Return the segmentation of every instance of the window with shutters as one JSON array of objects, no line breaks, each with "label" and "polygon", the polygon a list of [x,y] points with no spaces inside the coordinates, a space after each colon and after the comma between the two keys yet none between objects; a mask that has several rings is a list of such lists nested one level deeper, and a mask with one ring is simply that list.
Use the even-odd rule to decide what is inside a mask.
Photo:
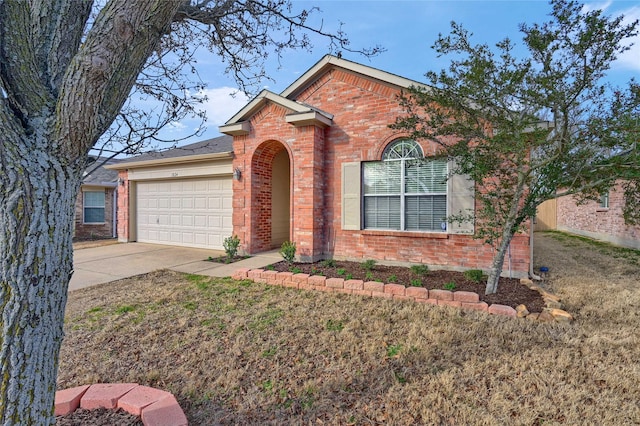
[{"label": "window with shutters", "polygon": [[105,222],[105,191],[85,191],[83,194],[83,202],[84,218],[83,223],[88,224],[100,224]]},{"label": "window with shutters", "polygon": [[383,153],[382,161],[363,162],[363,216],[365,229],[377,229],[419,231],[447,231],[447,162],[443,160],[425,160],[420,144],[408,139],[400,139],[389,144]]}]

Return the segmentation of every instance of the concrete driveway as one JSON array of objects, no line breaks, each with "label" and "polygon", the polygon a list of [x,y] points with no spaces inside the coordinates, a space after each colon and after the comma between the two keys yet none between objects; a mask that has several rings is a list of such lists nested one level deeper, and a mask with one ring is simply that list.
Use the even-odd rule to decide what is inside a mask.
[{"label": "concrete driveway", "polygon": [[168,269],[182,272],[221,277],[230,276],[237,268],[259,268],[283,259],[275,252],[268,252],[242,261],[227,265],[210,262],[206,260],[209,256],[216,257],[224,255],[223,251],[141,243],[121,243],[74,250],[74,273],[69,285],[70,291],[150,272],[160,269]]}]

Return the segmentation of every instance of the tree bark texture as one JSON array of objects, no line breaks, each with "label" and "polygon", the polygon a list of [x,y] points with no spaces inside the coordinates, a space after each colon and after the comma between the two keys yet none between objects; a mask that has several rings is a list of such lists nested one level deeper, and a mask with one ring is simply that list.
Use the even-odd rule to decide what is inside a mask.
[{"label": "tree bark texture", "polygon": [[497,292],[500,277],[503,267],[505,257],[517,228],[520,224],[518,221],[518,216],[519,208],[522,202],[525,189],[525,177],[522,172],[518,172],[518,177],[513,197],[510,201],[510,209],[504,221],[502,235],[499,242],[497,250],[493,258],[491,267],[488,274],[487,283],[485,290],[485,294],[493,294]]},{"label": "tree bark texture", "polygon": [[[5,425],[22,424],[47,424],[52,415],[53,399],[55,392],[58,356],[63,334],[62,330],[68,283],[72,272],[72,228],[74,224],[74,203],[83,169],[65,166],[47,151],[48,141],[39,137],[29,138],[12,142],[2,153],[2,191],[0,195],[0,291],[2,307],[0,338],[0,422]],[[29,158],[23,158],[23,152],[30,152]]]},{"label": "tree bark texture", "polygon": [[90,29],[84,28],[93,4],[89,0],[0,0],[0,299],[2,319],[0,325],[0,425],[54,425],[53,409],[59,351],[63,336],[63,321],[68,285],[72,272],[72,234],[74,223],[74,206],[89,151],[120,110],[146,61],[169,30],[173,17],[181,2],[165,0],[109,0],[101,10]]}]

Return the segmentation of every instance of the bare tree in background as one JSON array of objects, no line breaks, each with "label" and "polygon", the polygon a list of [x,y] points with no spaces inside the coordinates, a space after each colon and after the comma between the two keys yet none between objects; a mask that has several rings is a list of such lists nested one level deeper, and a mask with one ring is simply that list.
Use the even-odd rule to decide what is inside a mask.
[{"label": "bare tree in background", "polygon": [[[308,16],[317,9],[294,11],[288,0],[233,1],[121,0],[0,0],[0,164],[0,287],[2,311],[0,326],[0,422],[4,425],[54,425],[53,408],[59,351],[63,336],[63,316],[72,269],[72,236],[75,201],[89,152],[97,143],[107,141],[103,150],[137,152],[136,143],[159,139],[158,129],[197,110],[194,96],[202,86],[191,61],[196,49],[207,49],[223,60],[243,91],[265,78],[265,59],[293,50],[311,49],[309,34],[324,35],[333,49],[352,51],[344,32],[329,33],[306,24]],[[156,101],[162,111],[142,111],[134,104],[139,93]],[[377,53],[380,49],[360,50],[365,56]]]}]

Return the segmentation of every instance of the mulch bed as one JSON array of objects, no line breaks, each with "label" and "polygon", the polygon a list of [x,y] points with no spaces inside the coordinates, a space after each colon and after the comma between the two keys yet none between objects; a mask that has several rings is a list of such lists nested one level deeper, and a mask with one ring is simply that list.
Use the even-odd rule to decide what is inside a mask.
[{"label": "mulch bed", "polygon": [[[379,281],[385,283],[395,283],[407,286],[415,285],[417,280],[421,280],[421,286],[430,290],[435,289],[446,289],[450,283],[455,283],[454,291],[468,291],[478,293],[481,301],[491,304],[499,304],[514,307],[524,304],[530,312],[541,312],[546,305],[539,293],[521,284],[519,279],[500,278],[497,294],[485,295],[486,281],[476,282],[469,280],[460,272],[441,270],[430,270],[426,276],[417,275],[409,267],[391,266],[376,264],[371,271],[371,275],[367,276],[367,271],[361,263],[346,261],[335,261],[333,266],[328,266],[322,261],[314,263],[294,263],[290,265],[286,262],[282,261],[271,265],[267,268],[280,272],[289,272],[293,271],[313,275],[320,275],[330,278],[344,278],[351,274],[351,278],[366,281]],[[341,274],[337,272],[343,270]]]},{"label": "mulch bed", "polygon": [[103,408],[89,410],[78,408],[77,410],[64,416],[56,416],[56,426],[85,426],[89,425],[96,426],[144,426],[140,418],[129,413],[122,409],[115,410]]}]

